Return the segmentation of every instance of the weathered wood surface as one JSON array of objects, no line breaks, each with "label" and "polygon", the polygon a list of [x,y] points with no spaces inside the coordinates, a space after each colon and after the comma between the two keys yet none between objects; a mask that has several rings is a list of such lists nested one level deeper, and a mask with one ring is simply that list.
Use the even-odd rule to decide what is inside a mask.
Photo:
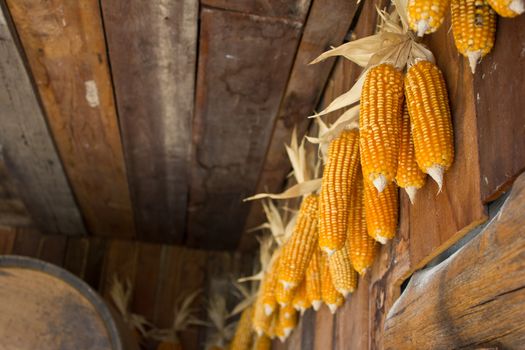
[{"label": "weathered wood surface", "polygon": [[[330,60],[314,65],[307,65],[314,59],[330,47],[340,45],[348,31],[357,7],[355,2],[343,0],[314,0],[311,6],[284,95],[279,108],[261,172],[259,176],[256,192],[258,193],[267,191],[276,192],[281,190],[287,175],[291,168],[284,146],[285,143],[289,144],[294,127],[297,127],[298,135],[303,136],[312,120],[305,118],[314,112],[331,71],[335,60]],[[264,216],[261,204],[257,201],[252,203],[246,222],[245,231],[260,224],[264,220]],[[243,236],[240,247],[247,250],[254,245],[253,235]]]},{"label": "weathered wood surface", "polygon": [[137,260],[139,243],[127,240],[114,240],[109,242],[105,253],[104,266],[102,270],[101,283],[100,290],[106,299],[109,299],[111,286],[115,277],[124,283],[128,280],[133,286],[135,282],[135,275],[137,267]]},{"label": "weathered wood surface", "polygon": [[525,171],[525,128],[523,120],[523,112],[525,108],[525,100],[523,96],[525,76],[525,34],[522,30],[525,26],[525,16],[521,16],[512,19],[498,18],[496,41],[493,51],[483,59],[476,72],[474,79],[474,92],[476,99],[480,162],[481,190],[482,199],[486,202],[496,199],[500,194],[509,188],[513,181],[521,172]]},{"label": "weathered wood surface", "polygon": [[263,17],[205,8],[201,11],[200,24],[200,41],[196,104],[193,137],[194,149],[188,212],[188,245],[196,247],[218,249],[236,248],[249,206],[241,201],[254,192],[265,154],[266,146],[270,138],[274,122],[300,36],[301,24],[287,20]]},{"label": "weathered wood surface", "polygon": [[213,7],[240,12],[263,16],[285,18],[298,21],[302,23],[308,12],[311,0],[254,0],[250,1],[212,0],[201,0],[201,3],[205,6]]},{"label": "weathered wood surface", "polygon": [[[69,234],[85,234],[85,229],[81,216],[72,194],[59,158],[54,146],[43,114],[15,38],[15,32],[5,6],[0,3],[0,104],[2,108],[0,115],[0,143],[2,150],[2,161],[6,167],[6,173],[13,177],[14,184],[18,186],[18,192],[34,222],[43,232]],[[4,214],[8,208],[2,208],[0,216],[11,216],[9,224],[24,224],[20,203],[10,201],[10,214]],[[12,206],[16,207],[16,217],[12,218]],[[6,196],[6,189],[1,193]]]},{"label": "weathered wood surface", "polygon": [[[134,237],[133,217],[115,108],[98,1],[90,0],[79,2],[59,0],[46,1],[16,0],[6,0],[12,15],[47,114],[47,119],[66,171],[89,230],[94,234],[127,237]],[[64,184],[48,185],[50,189],[64,191]],[[43,156],[41,161],[56,164],[54,159]],[[11,132],[18,137],[19,133]]]},{"label": "weathered wood surface", "polygon": [[136,264],[136,268],[133,286],[134,286],[130,308],[147,319],[152,320],[154,316],[155,310],[154,306],[157,295],[157,286],[159,277],[160,265],[161,246],[157,244],[148,244],[144,243],[138,245],[138,254]]},{"label": "weathered wood surface", "polygon": [[15,183],[6,168],[2,153],[0,150],[0,225],[6,227],[29,227],[34,225],[29,214],[23,202],[20,197],[18,189],[16,187]]},{"label": "weathered wood surface", "polygon": [[314,343],[313,349],[318,350],[333,349],[335,345],[335,341],[334,337],[335,333],[335,315],[332,314],[326,305],[323,305],[315,315],[316,319],[316,323]]},{"label": "weathered wood surface", "polygon": [[11,253],[13,249],[16,237],[16,230],[12,228],[0,228],[0,255],[4,255],[11,254]]},{"label": "weathered wood surface", "polygon": [[169,243],[182,243],[185,226],[191,145],[191,123],[193,115],[197,40],[198,0],[170,1],[165,0],[145,1],[112,0],[102,2],[104,25],[106,32],[112,73],[121,129],[131,194],[133,201],[138,236],[145,240]]},{"label": "weathered wood surface", "polygon": [[440,264],[430,269],[417,272],[411,279],[406,289],[389,312],[385,326],[385,349],[406,349],[410,348],[427,349],[491,347],[510,349],[520,349],[525,343],[525,216],[525,176],[521,176],[516,182],[509,197],[499,213],[489,225],[476,237],[455,254]]}]

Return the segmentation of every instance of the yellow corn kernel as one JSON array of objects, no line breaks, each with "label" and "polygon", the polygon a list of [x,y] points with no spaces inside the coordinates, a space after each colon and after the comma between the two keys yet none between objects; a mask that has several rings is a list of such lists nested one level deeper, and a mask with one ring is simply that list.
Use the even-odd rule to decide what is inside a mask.
[{"label": "yellow corn kernel", "polygon": [[349,294],[354,292],[357,287],[357,273],[352,266],[348,251],[348,247],[346,244],[344,248],[337,251],[328,258],[329,269],[333,285],[338,292],[342,294],[345,299]]},{"label": "yellow corn kernel", "polygon": [[396,174],[399,149],[400,127],[402,115],[403,89],[403,74],[390,64],[381,64],[370,69],[366,76],[360,97],[359,138],[360,157],[363,175],[366,182],[372,182],[380,193],[385,187],[394,180]]},{"label": "yellow corn kernel", "polygon": [[441,72],[436,65],[428,61],[419,61],[408,69],[405,79],[407,105],[410,118],[416,160],[420,169],[431,176],[436,182],[441,190],[444,172],[451,166],[454,158],[453,131],[450,110],[445,82]]},{"label": "yellow corn kernel", "polygon": [[230,345],[230,350],[249,350],[252,345],[253,336],[252,331],[252,321],[253,317],[254,309],[253,305],[246,308],[242,313],[236,329],[235,334],[232,341]]},{"label": "yellow corn kernel", "polygon": [[410,28],[417,33],[417,35],[421,37],[425,34],[429,34],[435,32],[442,24],[444,20],[446,12],[449,7],[449,0],[409,0],[407,7],[407,14]]},{"label": "yellow corn kernel", "polygon": [[277,302],[275,292],[277,284],[277,272],[279,264],[279,257],[277,257],[269,267],[267,272],[264,276],[263,280],[261,281],[260,292],[262,295],[262,302],[264,309],[266,315],[270,316],[277,305]]},{"label": "yellow corn kernel", "polygon": [[321,263],[322,264],[321,277],[322,281],[321,285],[322,297],[323,302],[327,305],[330,310],[332,314],[336,312],[337,308],[341,306],[344,302],[344,298],[342,294],[336,290],[333,284],[328,262],[328,258],[323,255]]},{"label": "yellow corn kernel", "polygon": [[525,11],[525,5],[523,0],[488,0],[488,2],[494,11],[501,16],[509,18],[515,17],[521,14]]},{"label": "yellow corn kernel", "polygon": [[268,334],[275,311],[270,314],[266,314],[266,312],[263,300],[264,295],[261,289],[260,289],[255,302],[254,307],[254,312],[253,316],[252,325],[253,329],[257,335]]},{"label": "yellow corn kernel", "polygon": [[364,181],[365,214],[368,234],[377,241],[383,244],[394,237],[397,229],[398,209],[398,199],[397,186],[393,183],[389,184],[383,192],[378,193],[371,183]]},{"label": "yellow corn kernel", "polygon": [[278,280],[286,289],[297,286],[304,278],[308,264],[318,243],[318,197],[315,193],[305,197],[301,204],[296,224],[292,235],[282,249],[278,274]]},{"label": "yellow corn kernel", "polygon": [[302,314],[311,306],[311,304],[307,297],[306,288],[306,279],[302,279],[304,280],[298,285],[297,289],[293,298],[292,304],[294,308]]},{"label": "yellow corn kernel", "polygon": [[468,58],[472,73],[475,73],[476,65],[480,58],[488,54],[492,49],[495,41],[496,21],[496,14],[486,0],[451,0],[452,30],[455,44],[460,54]]},{"label": "yellow corn kernel", "polygon": [[419,167],[417,163],[411,130],[410,119],[406,102],[403,109],[403,117],[401,127],[401,132],[400,147],[398,161],[398,165],[396,177],[396,182],[398,186],[404,188],[413,204],[414,202],[417,191],[419,189],[425,185],[426,175]]},{"label": "yellow corn kernel", "polygon": [[313,254],[309,264],[307,270],[305,278],[306,286],[306,291],[307,299],[312,306],[315,311],[319,309],[322,303],[321,288],[321,273],[320,258],[322,253],[320,249],[316,249]]},{"label": "yellow corn kernel", "polygon": [[281,307],[286,306],[292,303],[297,287],[295,287],[285,288],[283,284],[279,283],[278,282],[275,286],[275,297],[277,302]]},{"label": "yellow corn kernel", "polygon": [[297,324],[297,312],[294,307],[290,304],[281,308],[279,312],[279,319],[278,324],[279,322],[278,328],[281,333],[276,335],[283,341],[288,338],[291,333]]},{"label": "yellow corn kernel", "polygon": [[329,255],[345,246],[348,215],[348,209],[349,197],[357,175],[357,170],[359,162],[359,143],[358,145],[359,133],[355,130],[344,130],[339,137],[331,141],[328,151],[327,162],[323,174],[319,206],[319,247]]},{"label": "yellow corn kernel", "polygon": [[278,306],[275,311],[271,316],[272,318],[270,327],[267,333],[264,334],[268,335],[271,339],[274,339],[277,335],[277,337],[282,333],[280,329],[279,328],[279,319],[280,307]]},{"label": "yellow corn kernel", "polygon": [[361,175],[358,179],[356,188],[351,197],[349,217],[348,234],[348,242],[349,256],[354,269],[360,274],[364,274],[365,272],[373,263],[377,249],[377,243],[373,238],[368,235],[365,214],[363,179]]},{"label": "yellow corn kernel", "polygon": [[272,342],[270,337],[264,334],[256,337],[254,343],[253,350],[271,350]]}]

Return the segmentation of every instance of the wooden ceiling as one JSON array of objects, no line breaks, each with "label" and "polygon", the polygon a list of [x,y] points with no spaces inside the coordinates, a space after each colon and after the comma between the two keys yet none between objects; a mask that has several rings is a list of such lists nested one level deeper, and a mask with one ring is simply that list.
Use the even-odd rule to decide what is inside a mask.
[{"label": "wooden ceiling", "polygon": [[207,249],[236,249],[247,228],[257,225],[262,221],[260,205],[243,203],[242,199],[258,191],[281,189],[290,169],[283,146],[290,138],[293,127],[297,124],[301,134],[309,126],[305,117],[314,111],[332,69],[334,60],[310,67],[307,63],[331,46],[340,44],[348,33],[358,6],[352,0],[260,0],[248,1],[214,0],[100,0],[69,1],[65,0],[0,0],[0,111],[2,156],[0,160],[0,224],[8,226],[34,226],[43,232],[76,235],[88,234],[178,244]]}]

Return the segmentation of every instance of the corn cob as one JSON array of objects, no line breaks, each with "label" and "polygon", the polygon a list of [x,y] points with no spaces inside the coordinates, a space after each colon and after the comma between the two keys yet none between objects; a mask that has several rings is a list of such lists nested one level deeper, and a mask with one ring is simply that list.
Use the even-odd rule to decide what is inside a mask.
[{"label": "corn cob", "polygon": [[278,274],[278,281],[287,289],[297,286],[304,277],[309,262],[317,245],[318,239],[318,197],[315,193],[305,197],[301,204],[296,224],[291,237],[282,249]]},{"label": "corn cob", "polygon": [[330,274],[332,278],[332,282],[336,290],[346,298],[349,294],[354,292],[357,287],[357,274],[352,265],[349,257],[348,246],[345,245],[345,247],[335,252],[332,256],[328,257],[328,262]]},{"label": "corn cob", "polygon": [[394,237],[397,229],[398,207],[398,199],[397,186],[393,183],[389,184],[385,190],[381,193],[378,193],[372,185],[366,181],[364,181],[365,214],[368,234],[377,241],[383,244]]},{"label": "corn cob", "polygon": [[363,274],[373,263],[377,249],[377,244],[375,240],[368,235],[365,216],[363,180],[362,175],[358,179],[356,188],[351,197],[348,232],[348,239],[349,257],[354,268],[359,274]]},{"label": "corn cob", "polygon": [[269,267],[267,272],[264,277],[261,283],[260,292],[262,295],[262,302],[264,307],[264,311],[266,315],[270,316],[277,305],[277,302],[275,292],[276,286],[278,285],[277,280],[277,273],[279,262],[279,257],[277,257]]},{"label": "corn cob", "polygon": [[306,290],[306,279],[302,279],[304,280],[298,286],[292,302],[293,307],[302,314],[311,306],[311,304],[307,297]]},{"label": "corn cob", "polygon": [[280,334],[279,325],[279,319],[280,307],[278,307],[272,315],[272,318],[270,327],[267,333],[264,333],[269,336],[272,340],[273,339]]},{"label": "corn cob", "polygon": [[271,347],[272,343],[271,338],[264,334],[256,337],[254,343],[253,350],[271,350]]},{"label": "corn cob", "polygon": [[417,33],[417,35],[421,37],[425,34],[429,34],[435,32],[442,24],[444,20],[446,11],[449,5],[449,0],[408,0],[407,12],[408,20],[410,28]]},{"label": "corn cob", "polygon": [[292,305],[288,305],[281,308],[279,314],[279,324],[278,329],[280,330],[280,334],[277,334],[281,341],[283,341],[287,339],[297,324],[297,312]]},{"label": "corn cob", "polygon": [[515,17],[521,14],[525,11],[525,5],[523,0],[488,0],[488,2],[494,11],[501,16],[509,18]]},{"label": "corn cob", "polygon": [[455,44],[460,54],[468,58],[472,73],[475,73],[476,65],[479,60],[491,51],[495,41],[496,21],[496,15],[486,0],[451,0],[452,30]]},{"label": "corn cob", "polygon": [[319,309],[322,303],[321,288],[321,276],[320,257],[322,253],[320,249],[316,249],[308,266],[305,278],[306,286],[306,292],[307,298],[309,302],[312,306],[315,311]]},{"label": "corn cob", "polygon": [[254,330],[257,335],[268,334],[271,326],[273,312],[269,315],[266,314],[263,299],[264,295],[260,289],[254,307],[254,313],[252,322],[252,326]]},{"label": "corn cob", "polygon": [[336,290],[333,284],[328,264],[328,259],[324,255],[322,258],[322,268],[321,272],[322,284],[321,288],[322,292],[322,298],[323,302],[327,305],[330,310],[332,314],[336,312],[337,308],[344,303],[344,299],[343,295]]},{"label": "corn cob", "polygon": [[436,65],[428,61],[419,61],[408,69],[405,79],[405,85],[408,111],[410,118],[416,160],[420,169],[431,176],[436,182],[441,190],[443,182],[443,174],[452,164],[454,156],[453,139],[453,133],[450,110],[445,82],[441,72]]},{"label": "corn cob", "polygon": [[416,159],[413,139],[411,133],[410,120],[406,103],[405,102],[403,109],[403,117],[401,127],[401,134],[400,147],[398,161],[398,167],[396,177],[396,182],[398,186],[404,188],[410,199],[411,203],[414,203],[415,197],[418,189],[420,189],[425,183],[426,175],[418,166]]},{"label": "corn cob", "polygon": [[252,345],[253,336],[252,331],[252,321],[253,317],[254,309],[253,305],[246,308],[242,313],[236,329],[234,337],[230,345],[230,350],[248,350]]},{"label": "corn cob", "polygon": [[359,148],[358,141],[359,133],[355,130],[346,130],[341,133],[339,137],[332,141],[328,150],[328,157],[326,166],[324,170],[320,197],[319,210],[319,247],[329,255],[344,246],[346,239],[346,234],[348,215],[348,209],[349,197],[357,175],[357,169],[359,162]]},{"label": "corn cob", "polygon": [[275,297],[277,302],[281,307],[286,306],[292,303],[297,287],[285,288],[283,284],[279,283],[277,283],[275,287]]},{"label": "corn cob", "polygon": [[381,64],[372,68],[368,72],[361,92],[359,125],[360,131],[359,142],[362,170],[365,181],[372,182],[379,192],[382,192],[387,185],[394,180],[397,168],[399,148],[400,126],[402,115],[403,89],[403,74],[390,64]]}]

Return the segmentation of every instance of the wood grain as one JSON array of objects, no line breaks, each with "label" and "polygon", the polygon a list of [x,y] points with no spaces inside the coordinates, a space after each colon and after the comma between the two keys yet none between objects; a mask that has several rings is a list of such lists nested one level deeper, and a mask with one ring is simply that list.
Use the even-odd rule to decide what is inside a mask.
[{"label": "wood grain", "polygon": [[236,248],[249,206],[241,201],[254,192],[277,111],[293,61],[294,54],[298,44],[301,28],[296,22],[204,8],[201,12],[200,41],[196,104],[193,138],[194,149],[188,215],[188,246],[215,249]]},{"label": "wood grain", "polygon": [[157,291],[160,267],[161,246],[157,244],[141,243],[138,248],[137,266],[135,274],[133,294],[130,307],[131,311],[144,316],[146,319],[150,320],[154,318],[155,308],[154,306],[157,295]]},{"label": "wood grain", "polygon": [[60,267],[64,266],[64,260],[66,253],[67,237],[58,235],[46,235],[41,238],[37,257],[41,260],[48,262]]},{"label": "wood grain", "polygon": [[318,350],[330,350],[334,349],[335,344],[334,340],[335,328],[335,315],[332,314],[326,305],[323,305],[316,313],[316,323],[314,345],[313,349]]},{"label": "wood grain", "polygon": [[[481,192],[483,201],[488,202],[494,200],[502,193],[507,190],[517,176],[525,170],[525,126],[523,122],[523,112],[525,108],[525,100],[522,95],[525,88],[525,34],[522,29],[525,25],[525,17],[521,16],[513,19],[498,18],[496,41],[492,53],[485,57],[477,69],[474,79],[474,90],[476,105],[480,160]],[[500,89],[495,94],[495,88]]]},{"label": "wood grain", "polygon": [[[279,108],[264,161],[264,165],[259,176],[256,192],[258,193],[267,191],[276,192],[281,190],[287,175],[291,169],[289,161],[285,151],[284,144],[289,144],[294,127],[297,127],[299,137],[303,135],[312,121],[306,117],[314,112],[331,71],[335,60],[330,60],[314,65],[307,65],[314,59],[330,47],[340,45],[348,31],[357,7],[355,2],[343,0],[314,0],[311,6],[284,95]],[[260,202],[252,202],[245,227],[245,231],[258,225],[265,219]],[[246,240],[241,243],[241,249],[248,250],[254,243],[247,240],[254,235],[243,236]]]},{"label": "wood grain", "polygon": [[16,230],[12,228],[0,228],[0,255],[7,255],[12,253],[16,237]]},{"label": "wood grain", "polygon": [[417,273],[411,279],[405,291],[389,312],[385,326],[385,349],[420,348],[431,349],[493,347],[502,348],[521,348],[525,342],[525,291],[523,282],[525,278],[525,218],[522,214],[525,210],[525,176],[521,176],[516,182],[509,197],[498,215],[478,236],[468,243],[459,251],[437,266]]},{"label": "wood grain", "polygon": [[79,2],[60,0],[45,1],[17,0],[6,0],[12,15],[47,114],[47,119],[60,155],[89,230],[96,235],[134,237],[133,217],[126,176],[118,125],[106,55],[106,51],[98,1],[90,0]]},{"label": "wood grain", "polygon": [[[18,188],[14,191],[11,186],[2,184],[2,221],[9,225],[24,226],[29,223],[25,217],[25,208],[29,211],[34,222],[42,232],[68,234],[85,234],[85,229],[81,216],[72,194],[59,158],[47,128],[45,119],[32,86],[32,82],[24,64],[17,42],[15,33],[6,8],[0,2],[0,104],[2,108],[0,115],[0,143],[5,171],[12,179],[8,181]],[[25,203],[25,207],[14,196],[15,191]]]},{"label": "wood grain", "polygon": [[12,251],[12,254],[17,255],[33,257],[37,257],[38,255],[42,234],[36,230],[32,229],[16,229],[16,236],[14,244]]},{"label": "wood grain", "polygon": [[236,0],[201,0],[201,3],[206,6],[214,7],[239,12],[243,12],[260,16],[279,17],[295,20],[302,23],[307,15],[311,0],[254,0],[250,1]]},{"label": "wood grain", "polygon": [[64,260],[64,268],[78,277],[84,280],[84,275],[87,263],[87,257],[89,250],[89,238],[70,238],[67,243],[66,254]]},{"label": "wood grain", "polygon": [[170,1],[166,0],[144,1],[113,0],[102,2],[103,14],[123,142],[138,235],[144,240],[168,243],[182,243],[184,234],[188,188],[189,184],[188,173],[191,149],[191,121],[193,116],[197,38],[198,0]]},{"label": "wood grain", "polygon": [[29,214],[20,196],[13,179],[6,168],[2,153],[0,150],[0,225],[6,227],[29,227],[34,225]]}]

